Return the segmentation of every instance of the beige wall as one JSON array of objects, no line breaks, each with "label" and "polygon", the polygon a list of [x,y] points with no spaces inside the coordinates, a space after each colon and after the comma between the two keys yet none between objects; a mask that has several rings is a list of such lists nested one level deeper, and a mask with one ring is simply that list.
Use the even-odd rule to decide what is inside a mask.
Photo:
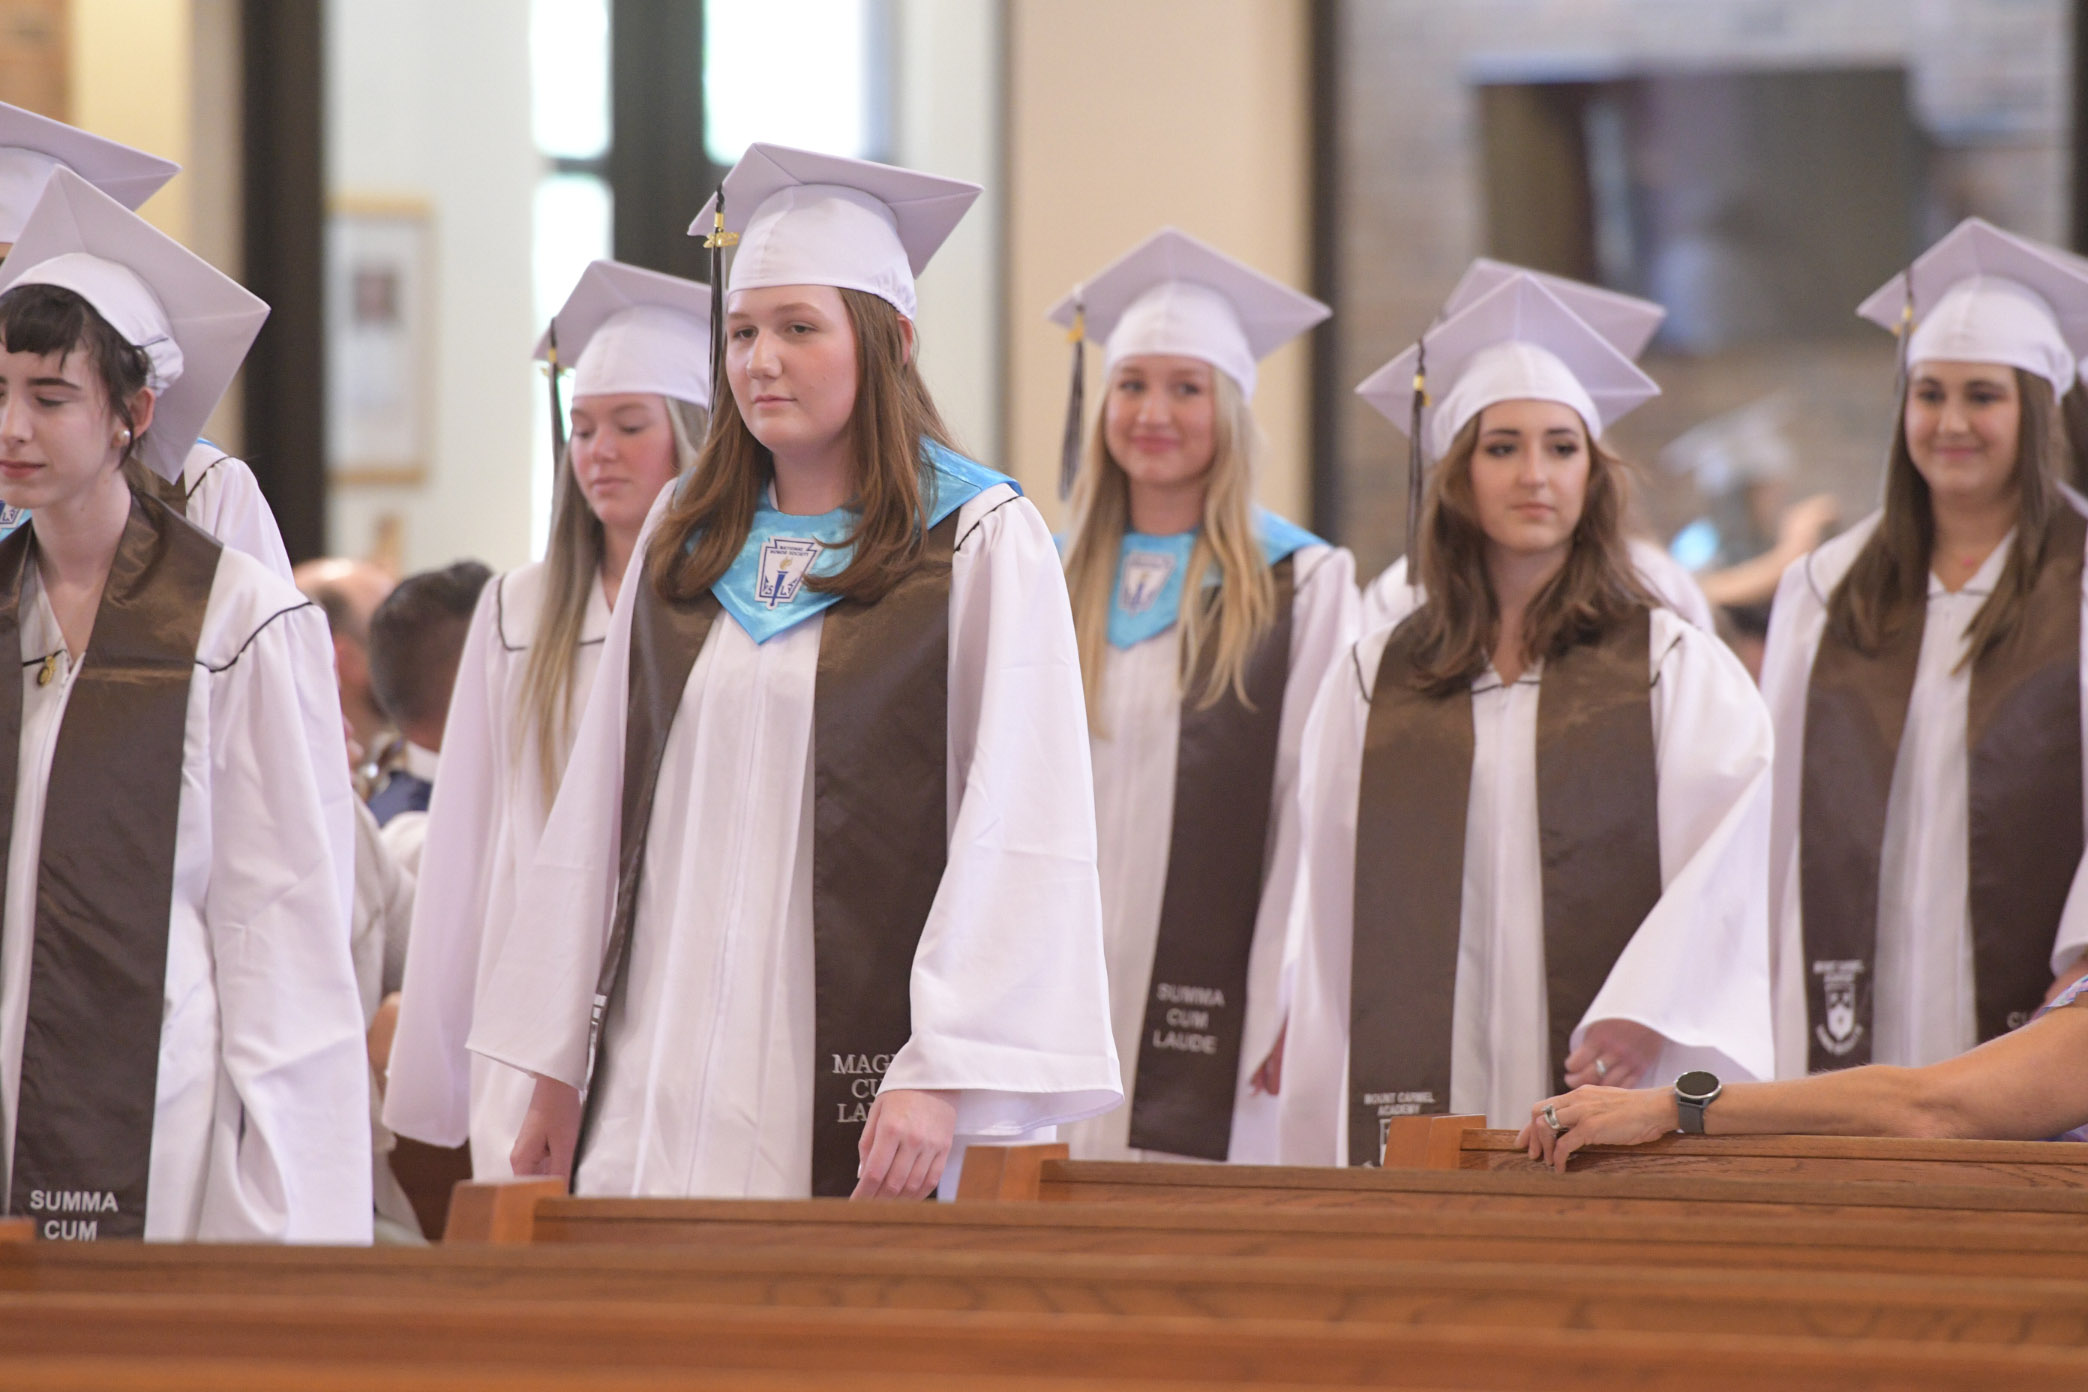
[{"label": "beige wall", "polygon": [[[1006,174],[1008,391],[1004,461],[1054,522],[1068,359],[1063,333],[1043,320],[1044,311],[1078,281],[1162,225],[1171,224],[1290,284],[1307,287],[1310,269],[1310,108],[1308,6],[1294,0],[1008,0],[1009,89]],[[1263,364],[1254,405],[1271,447],[1261,493],[1266,506],[1309,521],[1309,358],[1302,340],[1279,351]],[[1100,358],[1090,351],[1090,402]]]},{"label": "beige wall", "polygon": [[[239,30],[236,0],[71,0],[68,12],[69,123],[178,162],[184,171],[139,209],[145,219],[235,279],[242,274]],[[204,428],[207,436],[237,453],[242,447],[242,377],[236,379]]]}]

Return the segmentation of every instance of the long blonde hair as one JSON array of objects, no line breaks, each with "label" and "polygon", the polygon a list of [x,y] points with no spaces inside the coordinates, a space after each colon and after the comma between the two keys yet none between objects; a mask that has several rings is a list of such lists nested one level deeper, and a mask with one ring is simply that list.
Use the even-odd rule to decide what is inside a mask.
[{"label": "long blonde hair", "polygon": [[[918,565],[927,529],[924,441],[955,448],[907,346],[897,309],[880,297],[855,289],[839,290],[857,343],[857,392],[849,429],[858,468],[855,505],[861,515],[848,540],[854,549],[848,565],[832,576],[807,575],[805,587],[865,602],[877,601]],[[661,598],[682,602],[703,594],[724,574],[747,541],[760,498],[773,476],[773,457],[744,422],[734,397],[727,391],[716,405],[693,484],[678,493],[655,528],[647,558],[647,573]]]},{"label": "long blonde hair", "polygon": [[[1203,523],[1184,574],[1178,682],[1187,691],[1200,671],[1204,677],[1195,698],[1200,709],[1216,704],[1229,692],[1246,704],[1245,671],[1255,646],[1275,621],[1275,589],[1254,524],[1253,491],[1263,444],[1247,400],[1228,375],[1214,368],[1214,453],[1204,500]],[[1065,560],[1090,726],[1104,735],[1099,696],[1122,539],[1129,522],[1129,479],[1106,445],[1106,404],[1096,421],[1072,496],[1072,539]],[[1214,563],[1220,576],[1214,603],[1204,601],[1204,575]]]},{"label": "long blonde hair", "polygon": [[[558,461],[556,496],[544,571],[542,604],[525,663],[515,732],[517,757],[533,748],[546,806],[555,797],[574,730],[573,672],[585,614],[605,556],[604,529],[586,499],[572,467],[569,447]],[[708,430],[708,412],[690,402],[663,397],[676,450],[676,481],[686,477],[697,464],[700,442]]]}]

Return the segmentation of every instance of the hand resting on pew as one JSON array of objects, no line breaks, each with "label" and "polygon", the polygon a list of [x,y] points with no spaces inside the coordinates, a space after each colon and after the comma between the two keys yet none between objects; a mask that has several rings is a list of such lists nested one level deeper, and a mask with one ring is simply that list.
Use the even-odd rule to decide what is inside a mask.
[{"label": "hand resting on pew", "polygon": [[[956,1109],[950,1093],[933,1091],[894,1089],[880,1092],[872,1105],[859,1146],[859,1182],[851,1198],[920,1199],[937,1190],[953,1146]],[[555,1177],[571,1182],[582,1113],[580,1092],[557,1079],[536,1075],[535,1090],[509,1159],[515,1175]]]},{"label": "hand resting on pew", "polygon": [[881,1090],[873,1102],[859,1146],[859,1178],[852,1199],[919,1199],[936,1192],[953,1146],[956,1109],[952,1093],[904,1089]]},{"label": "hand resting on pew", "polygon": [[[1874,1065],[1789,1081],[1728,1084],[1704,1113],[1705,1133],[1873,1136],[1919,1138],[2033,1140],[2057,1136],[2088,1125],[2088,1072],[2079,1067],[2088,1050],[2088,990],[2078,985],[2023,1027],[1954,1058],[1919,1069]],[[1674,1090],[1583,1086],[1533,1107],[1530,1121],[1517,1136],[1532,1156],[1563,1172],[1571,1155],[1586,1145],[1642,1145],[1679,1128]],[[1562,1129],[1555,1135],[1542,1113],[1550,1105]]]}]

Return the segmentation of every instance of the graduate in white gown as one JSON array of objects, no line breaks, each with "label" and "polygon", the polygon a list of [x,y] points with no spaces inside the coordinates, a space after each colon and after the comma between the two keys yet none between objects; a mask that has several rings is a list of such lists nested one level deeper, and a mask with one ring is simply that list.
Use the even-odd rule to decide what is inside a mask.
[{"label": "graduate in white gown", "polygon": [[[1484,1114],[1492,1126],[1516,1125],[1563,1081],[1654,1082],[1703,1065],[1733,1077],[1766,1077],[1771,1065],[1765,860],[1771,739],[1767,713],[1742,667],[1717,639],[1681,619],[1643,588],[1623,547],[1624,467],[1598,444],[1602,429],[1658,388],[1538,282],[1517,276],[1428,332],[1426,389],[1433,395],[1417,424],[1432,459],[1419,544],[1426,602],[1395,625],[1365,636],[1324,684],[1309,722],[1301,781],[1308,862],[1304,899],[1294,912],[1288,1037],[1281,1054],[1281,1156],[1286,1163],[1375,1164],[1390,1118],[1437,1112]],[[1411,407],[1418,357],[1413,348],[1358,389],[1382,409]]]},{"label": "graduate in white gown", "polygon": [[547,557],[495,578],[480,598],[459,665],[420,859],[414,921],[383,1109],[390,1129],[437,1146],[471,1143],[473,1171],[480,1178],[504,1177],[534,1082],[530,1075],[473,1054],[466,1047],[477,998],[521,897],[601,655],[611,611],[648,511],[662,488],[691,469],[707,429],[710,386],[710,290],[702,284],[610,261],[596,261],[583,273],[537,351],[540,359],[572,355],[572,426],[560,472]]},{"label": "graduate in white gown", "polygon": [[[1066,1131],[1076,1159],[1193,1158],[1266,1163],[1274,1158],[1275,1099],[1255,1083],[1242,1046],[1249,1014],[1276,1009],[1287,907],[1301,856],[1294,787],[1302,726],[1322,676],[1354,638],[1355,582],[1351,555],[1253,504],[1263,443],[1250,405],[1258,360],[1327,317],[1327,307],[1172,229],[1162,230],[1098,273],[1052,311],[1052,319],[1104,340],[1104,396],[1072,491],[1072,524],[1063,544],[1089,705],[1113,1028],[1128,1103]],[[1067,441],[1077,444],[1083,422],[1069,412]]]},{"label": "graduate in white gown", "polygon": [[[1638,360],[1667,313],[1658,303],[1603,288],[1481,257],[1473,262],[1453,289],[1438,318],[1448,319],[1516,275],[1526,275],[1543,286],[1628,359]],[[1628,539],[1629,555],[1646,587],[1671,610],[1708,633],[1717,631],[1710,603],[1687,569],[1654,541],[1635,536]],[[1367,586],[1363,592],[1360,629],[1365,634],[1393,623],[1415,607],[1408,576],[1408,557],[1398,557]]]},{"label": "graduate in white gown", "polygon": [[34,515],[0,546],[0,633],[22,655],[21,678],[0,705],[7,867],[0,907],[0,1093],[8,1210],[33,1216],[42,1237],[368,1242],[372,1228],[368,1072],[347,924],[352,802],[323,614],[252,558],[212,540],[161,502],[153,479],[172,479],[264,317],[267,307],[70,172],[56,171],[0,276],[0,498]]},{"label": "graduate in white gown", "polygon": [[1779,744],[1772,853],[1779,1075],[1788,1076],[1873,1062],[1917,1066],[1940,1061],[2016,1026],[2088,963],[2088,894],[2071,895],[2083,850],[2083,534],[2080,504],[2057,485],[2068,461],[2056,399],[2072,385],[2088,338],[2088,272],[2077,259],[1968,219],[1859,308],[1864,317],[1904,333],[1904,389],[1880,511],[1788,567],[1776,596],[1762,674]]},{"label": "graduate in white gown", "polygon": [[541,1079],[515,1150],[517,1172],[567,1172],[587,1194],[915,1197],[953,1185],[965,1139],[1021,1140],[1118,1104],[1122,1094],[1109,1030],[1090,775],[1077,653],[1059,560],[1041,517],[1009,481],[954,452],[914,363],[915,276],[979,192],[977,185],[757,143],[737,164],[697,229],[739,238],[727,283],[726,379],[702,458],[689,483],[661,500],[620,596],[594,686],[526,891],[479,1003],[469,1047]]},{"label": "graduate in white gown", "polygon": [[[5,103],[0,103],[0,261],[14,242],[55,168],[69,168],[133,211],[180,171],[177,164]],[[290,579],[290,563],[274,517],[246,463],[200,438],[187,454],[179,474],[161,486],[170,498],[180,496],[186,517],[223,542],[257,558],[285,580]],[[20,524],[23,509],[0,507],[0,537]]]}]

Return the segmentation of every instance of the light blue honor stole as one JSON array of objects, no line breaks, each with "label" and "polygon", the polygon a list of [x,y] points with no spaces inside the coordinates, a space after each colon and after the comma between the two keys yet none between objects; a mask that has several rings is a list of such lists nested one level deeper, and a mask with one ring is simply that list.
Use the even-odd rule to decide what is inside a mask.
[{"label": "light blue honor stole", "polygon": [[[791,515],[774,508],[765,492],[739,556],[711,589],[723,609],[759,644],[826,610],[842,596],[805,587],[806,576],[830,577],[844,570],[853,555],[849,537],[859,522],[859,512],[848,507],[819,515]],[[932,528],[988,489],[1003,483],[1020,490],[1013,480],[932,442],[923,442],[923,458],[930,467],[923,482],[929,493],[926,524]]]},{"label": "light blue honor stole", "polygon": [[[1127,649],[1165,632],[1178,621],[1188,564],[1201,529],[1161,537],[1129,531],[1123,536],[1109,619],[1109,642],[1116,648]],[[1327,544],[1315,535],[1274,514],[1256,508],[1253,522],[1267,565],[1273,566],[1305,546]],[[1219,583],[1214,567],[1207,570],[1203,581],[1207,587]]]},{"label": "light blue honor stole", "polygon": [[28,510],[10,505],[0,504],[0,541],[29,520]]}]

